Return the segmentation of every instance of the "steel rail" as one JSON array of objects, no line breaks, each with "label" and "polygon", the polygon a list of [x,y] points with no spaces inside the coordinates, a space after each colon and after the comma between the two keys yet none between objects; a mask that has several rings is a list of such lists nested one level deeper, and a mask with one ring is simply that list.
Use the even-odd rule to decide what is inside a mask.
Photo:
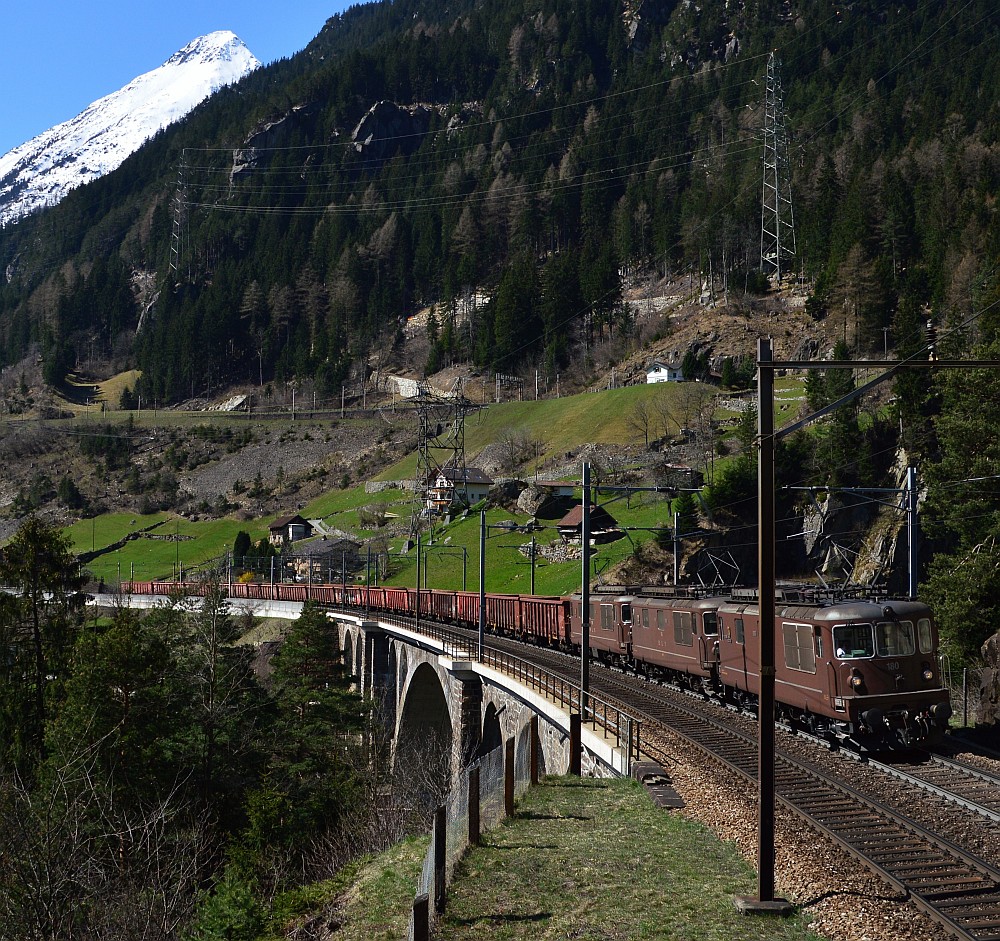
[{"label": "steel rail", "polygon": [[[779,751],[776,764],[776,800],[814,830],[823,833],[887,883],[906,895],[917,907],[963,941],[997,941],[1000,937],[1000,870],[897,811],[828,776],[825,772]],[[659,723],[684,739],[685,743],[753,784],[757,781],[756,739],[684,705],[663,702],[644,694],[660,707],[656,714],[641,709],[648,723]],[[663,710],[675,712],[672,716],[664,715]]]},{"label": "steel rail", "polygon": [[[890,885],[894,886],[930,917],[964,941],[1000,941],[1000,870],[900,813],[840,782],[806,762],[781,753],[777,754],[776,799],[786,809],[829,838]],[[657,726],[682,737],[687,744],[749,782],[757,783],[757,740],[689,707],[659,699],[633,685],[619,683],[628,698],[621,700],[606,694],[600,697],[607,705],[601,720],[607,724],[609,713],[620,717],[616,727],[620,731],[622,717],[648,722],[646,739]],[[494,647],[489,649],[489,660],[542,691],[556,691],[572,709],[574,682],[531,661]],[[459,630],[424,622],[416,632],[436,639],[444,651],[474,660],[471,643]],[[414,622],[397,614],[381,614],[378,619],[414,631]],[[357,616],[358,608],[323,605],[329,609]],[[590,721],[599,724],[596,710]],[[544,648],[535,648],[536,654],[545,654]],[[641,706],[635,700],[640,698],[647,702]]]},{"label": "steel rail", "polygon": [[993,775],[971,765],[938,755],[930,755],[926,764],[910,762],[895,763],[868,758],[868,765],[973,812],[994,822],[1000,822],[1000,776]]},{"label": "steel rail", "polygon": [[[829,837],[881,879],[902,893],[927,915],[963,941],[997,941],[1000,937],[1000,870],[903,814],[836,780],[818,768],[779,750],[777,757],[776,800],[813,829]],[[651,746],[657,725],[677,735],[707,757],[755,784],[757,780],[756,738],[727,726],[687,705],[669,703],[640,688],[603,674],[595,678],[594,688],[618,685],[627,698],[620,700],[604,691],[603,696],[623,710],[634,711],[646,720],[645,748]],[[546,658],[558,656],[554,651],[540,651]]]}]

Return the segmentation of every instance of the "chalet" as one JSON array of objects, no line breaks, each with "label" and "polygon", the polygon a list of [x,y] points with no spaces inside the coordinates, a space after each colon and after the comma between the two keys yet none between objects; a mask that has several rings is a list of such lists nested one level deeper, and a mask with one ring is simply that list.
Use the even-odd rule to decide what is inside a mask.
[{"label": "chalet", "polygon": [[[589,532],[591,541],[595,543],[611,542],[621,537],[622,533],[617,522],[608,511],[599,506],[591,505],[590,510]],[[579,542],[581,538],[582,517],[583,509],[582,504],[578,504],[557,523],[558,531],[563,540],[569,542]]]},{"label": "chalet", "polygon": [[481,470],[469,467],[464,469],[447,467],[439,470],[427,492],[425,505],[430,512],[441,514],[447,513],[455,504],[471,505],[485,498],[493,484],[493,480]]},{"label": "chalet", "polygon": [[647,384],[662,382],[674,382],[683,381],[683,374],[680,362],[664,362],[660,360],[655,360],[647,367],[646,374],[646,378]]},{"label": "chalet", "polygon": [[313,527],[311,523],[298,514],[277,518],[269,527],[269,543],[277,546],[298,541],[307,538],[313,534]]},{"label": "chalet", "polygon": [[335,537],[322,536],[297,545],[290,561],[296,580],[325,583],[334,583],[345,581],[349,573],[355,571],[360,563],[360,542],[343,536]]}]

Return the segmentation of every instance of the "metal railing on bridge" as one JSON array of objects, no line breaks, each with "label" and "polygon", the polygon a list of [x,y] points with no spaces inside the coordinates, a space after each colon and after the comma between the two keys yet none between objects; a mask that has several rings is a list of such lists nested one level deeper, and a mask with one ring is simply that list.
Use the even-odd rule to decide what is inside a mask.
[{"label": "metal railing on bridge", "polygon": [[[623,750],[625,768],[629,767],[632,760],[639,758],[642,744],[641,735],[642,721],[624,708],[591,692],[583,698],[580,684],[543,668],[527,659],[487,645],[483,647],[481,660],[478,642],[438,624],[395,615],[378,614],[378,620],[419,634],[437,642],[445,655],[453,659],[481,663],[513,679],[527,688],[581,716],[583,726],[602,731],[618,750]],[[356,609],[341,608],[342,612],[357,615]]]}]

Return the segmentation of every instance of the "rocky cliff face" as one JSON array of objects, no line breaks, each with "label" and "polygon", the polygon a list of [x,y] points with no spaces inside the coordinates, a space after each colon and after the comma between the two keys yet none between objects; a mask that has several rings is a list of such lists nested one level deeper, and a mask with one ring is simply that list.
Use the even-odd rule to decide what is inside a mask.
[{"label": "rocky cliff face", "polygon": [[988,639],[981,649],[986,664],[982,672],[980,699],[976,719],[978,725],[1000,726],[1000,632]]},{"label": "rocky cliff face", "polygon": [[386,101],[381,101],[372,107],[355,129],[351,138],[357,151],[370,159],[379,161],[389,158],[397,152],[408,154],[414,152],[419,146],[429,127],[431,111],[420,105],[405,107]]}]

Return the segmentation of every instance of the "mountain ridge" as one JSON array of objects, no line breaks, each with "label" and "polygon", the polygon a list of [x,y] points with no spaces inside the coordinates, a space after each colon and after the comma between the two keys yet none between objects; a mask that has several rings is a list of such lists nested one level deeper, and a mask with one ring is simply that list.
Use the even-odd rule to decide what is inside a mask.
[{"label": "mountain ridge", "polygon": [[6,226],[39,209],[57,204],[69,191],[119,168],[125,159],[159,131],[182,118],[220,87],[235,83],[261,64],[236,34],[223,29],[197,38],[169,57],[161,66],[138,76],[118,90],[95,101],[76,116],[45,131],[0,157],[0,226]]}]

